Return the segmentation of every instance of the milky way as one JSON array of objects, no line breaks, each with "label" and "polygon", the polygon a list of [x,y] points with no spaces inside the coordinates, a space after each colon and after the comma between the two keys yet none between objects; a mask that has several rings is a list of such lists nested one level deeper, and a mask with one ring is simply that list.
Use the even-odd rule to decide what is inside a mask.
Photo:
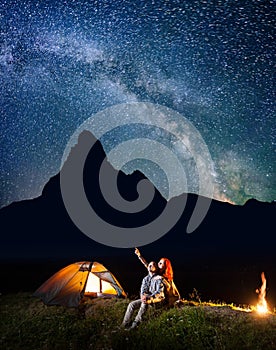
[{"label": "milky way", "polygon": [[59,171],[63,152],[70,137],[85,120],[103,109],[121,103],[143,101],[163,105],[180,113],[195,126],[205,140],[213,160],[216,174],[216,187],[215,198],[241,204],[250,198],[271,202],[276,197],[275,174],[275,93],[273,73],[275,65],[274,31],[275,25],[274,1],[243,0],[237,1],[96,1],[4,1],[0,5],[1,15],[0,90],[1,123],[0,128],[1,143],[0,206],[39,195],[46,182]]}]

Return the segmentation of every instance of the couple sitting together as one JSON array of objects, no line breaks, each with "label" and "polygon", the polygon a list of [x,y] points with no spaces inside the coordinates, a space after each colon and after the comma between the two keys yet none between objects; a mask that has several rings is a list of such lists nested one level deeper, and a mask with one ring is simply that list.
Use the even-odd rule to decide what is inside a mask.
[{"label": "couple sitting together", "polygon": [[[157,262],[152,261],[148,264],[145,259],[141,256],[140,252],[136,247],[135,253],[148,270],[148,275],[143,278],[140,290],[140,299],[132,301],[128,306],[122,323],[122,327],[132,329],[136,327],[142,320],[142,318],[147,309],[150,304],[169,306],[173,306],[176,301],[180,299],[180,295],[173,281],[173,272],[170,260],[166,258],[161,258],[157,265]],[[134,311],[139,308],[139,310],[132,324],[131,323],[131,319]]]}]

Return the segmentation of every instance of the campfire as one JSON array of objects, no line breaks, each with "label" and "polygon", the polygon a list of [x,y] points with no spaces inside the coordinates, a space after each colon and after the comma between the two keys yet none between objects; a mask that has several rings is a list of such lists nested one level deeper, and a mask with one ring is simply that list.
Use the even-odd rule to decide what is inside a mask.
[{"label": "campfire", "polygon": [[261,273],[261,278],[262,284],[260,288],[256,289],[256,293],[258,294],[258,301],[256,305],[245,305],[237,306],[232,303],[232,304],[221,303],[205,302],[201,302],[191,301],[190,304],[197,305],[201,304],[202,305],[214,307],[220,307],[227,306],[236,311],[246,312],[250,313],[255,312],[258,314],[263,316],[271,314],[275,314],[275,309],[273,313],[269,308],[266,299],[266,280],[264,272]]},{"label": "campfire", "polygon": [[265,300],[266,294],[266,280],[264,272],[261,273],[262,286],[258,289],[256,289],[256,293],[258,294],[258,302],[256,307],[256,311],[261,314],[265,314],[269,312],[266,299]]}]

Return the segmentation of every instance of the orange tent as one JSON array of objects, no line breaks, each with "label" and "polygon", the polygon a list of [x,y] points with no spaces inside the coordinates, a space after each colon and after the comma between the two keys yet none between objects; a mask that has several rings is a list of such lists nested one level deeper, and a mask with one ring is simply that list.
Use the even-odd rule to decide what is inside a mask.
[{"label": "orange tent", "polygon": [[45,282],[35,291],[34,296],[40,298],[47,305],[61,305],[69,307],[77,307],[84,296],[97,297],[126,297],[126,294],[118,281],[111,272],[106,269],[103,265],[97,262],[77,262],[67,266],[56,273]]}]

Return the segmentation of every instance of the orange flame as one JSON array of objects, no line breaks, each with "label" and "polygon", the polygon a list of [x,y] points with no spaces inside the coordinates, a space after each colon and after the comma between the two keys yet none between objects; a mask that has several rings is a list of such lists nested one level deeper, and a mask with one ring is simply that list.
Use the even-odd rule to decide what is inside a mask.
[{"label": "orange flame", "polygon": [[268,312],[269,312],[266,299],[265,300],[266,294],[266,280],[264,272],[261,273],[262,286],[258,290],[257,288],[256,293],[258,293],[258,303],[256,307],[256,311],[259,313],[264,314]]}]

